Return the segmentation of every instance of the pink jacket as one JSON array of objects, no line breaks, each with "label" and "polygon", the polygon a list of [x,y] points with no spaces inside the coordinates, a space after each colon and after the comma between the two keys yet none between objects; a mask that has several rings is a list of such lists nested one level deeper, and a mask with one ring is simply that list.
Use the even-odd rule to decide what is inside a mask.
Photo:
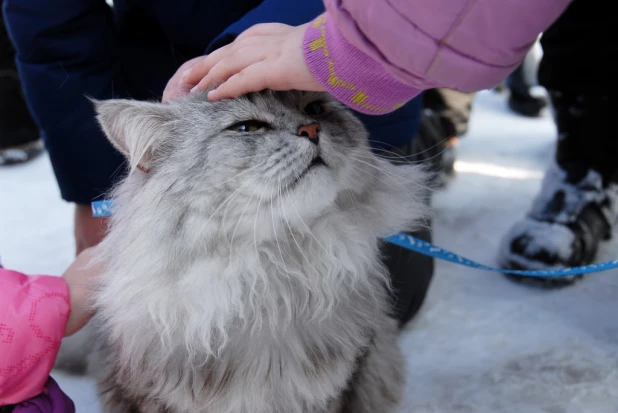
[{"label": "pink jacket", "polygon": [[21,273],[0,268],[0,406],[15,404],[31,399],[43,392],[47,382],[63,337],[70,309],[69,304],[69,287],[62,278],[49,276],[35,276],[29,277]]},{"label": "pink jacket", "polygon": [[569,5],[570,0],[325,0],[327,12],[311,23],[305,35],[304,44],[305,59],[310,69],[323,86],[337,98],[354,109],[369,114],[383,114],[394,110],[424,90],[441,86],[464,91],[474,91],[492,87],[508,76],[520,63],[540,33],[550,26]]}]

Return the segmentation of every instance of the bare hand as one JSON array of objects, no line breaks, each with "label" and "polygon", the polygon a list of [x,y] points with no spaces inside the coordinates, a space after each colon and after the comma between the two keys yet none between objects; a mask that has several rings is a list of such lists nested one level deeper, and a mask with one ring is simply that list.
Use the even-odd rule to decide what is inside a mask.
[{"label": "bare hand", "polygon": [[76,254],[78,254],[87,248],[92,247],[100,243],[104,237],[106,232],[108,222],[108,218],[96,218],[92,216],[92,210],[90,206],[77,204],[75,209],[74,226],[76,245]]},{"label": "bare hand", "polygon": [[189,94],[190,89],[191,91],[192,85],[187,84],[183,80],[183,73],[188,70],[192,67],[202,59],[205,57],[199,56],[184,63],[176,72],[170,80],[169,80],[163,93],[162,100],[164,102]]},{"label": "bare hand", "polygon": [[200,57],[192,67],[182,72],[182,78],[185,85],[192,87],[191,93],[219,85],[215,90],[209,92],[208,99],[212,101],[235,97],[246,93],[259,91],[264,89],[285,90],[325,91],[324,87],[314,78],[305,61],[303,51],[303,38],[307,25],[296,27],[273,23],[253,26],[236,38],[234,42],[215,51],[208,56]]},{"label": "bare hand", "polygon": [[80,253],[76,259],[65,272],[62,276],[69,286],[70,309],[70,313],[65,330],[65,336],[72,335],[84,326],[90,319],[93,315],[93,311],[90,305],[90,299],[93,289],[93,278],[99,275],[102,271],[101,264],[91,262],[96,253],[94,248],[89,248]]}]

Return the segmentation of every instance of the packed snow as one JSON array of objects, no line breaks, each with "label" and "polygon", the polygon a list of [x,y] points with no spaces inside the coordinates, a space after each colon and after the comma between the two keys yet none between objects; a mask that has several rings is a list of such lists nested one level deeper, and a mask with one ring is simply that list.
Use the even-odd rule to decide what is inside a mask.
[{"label": "packed snow", "polygon": [[[515,283],[501,275],[438,262],[434,281],[423,310],[403,336],[401,344],[407,355],[409,372],[406,398],[401,412],[426,413],[617,413],[618,403],[618,270],[594,274],[569,287],[557,289],[543,289]],[[458,147],[457,177],[446,188],[435,194],[435,243],[485,264],[494,265],[500,240],[513,224],[523,217],[540,186],[540,181],[553,156],[555,132],[549,113],[540,119],[525,119],[509,112],[503,96],[483,91],[476,100],[470,131]],[[25,165],[0,168],[0,251],[4,266],[29,273],[61,273],[71,261],[74,249],[72,234],[72,208],[60,200],[48,158],[43,157]],[[61,386],[75,400],[78,413],[100,413],[92,380],[53,372]],[[603,244],[599,260],[618,259],[618,241]]]}]

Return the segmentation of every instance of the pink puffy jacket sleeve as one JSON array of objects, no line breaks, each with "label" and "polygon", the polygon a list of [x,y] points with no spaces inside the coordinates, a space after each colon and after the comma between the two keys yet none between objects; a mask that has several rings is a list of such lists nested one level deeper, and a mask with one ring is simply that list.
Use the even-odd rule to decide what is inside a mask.
[{"label": "pink puffy jacket sleeve", "polygon": [[41,393],[52,369],[65,329],[70,309],[68,284],[61,278],[49,276],[29,276],[0,268],[0,406],[20,403]]},{"label": "pink puffy jacket sleeve", "polygon": [[325,0],[327,12],[311,23],[305,34],[304,45],[305,60],[313,74],[334,96],[354,109],[369,114],[380,114],[393,111],[423,90],[438,87],[445,87],[465,91],[474,91],[492,87],[508,76],[520,63],[541,32],[550,26],[569,5],[570,0]]}]

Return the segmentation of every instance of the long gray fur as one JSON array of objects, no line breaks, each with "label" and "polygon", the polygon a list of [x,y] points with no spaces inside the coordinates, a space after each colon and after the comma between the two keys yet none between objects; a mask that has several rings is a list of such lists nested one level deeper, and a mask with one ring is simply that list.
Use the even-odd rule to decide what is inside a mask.
[{"label": "long gray fur", "polygon": [[[353,115],[325,94],[268,91],[212,104],[200,93],[165,104],[122,100],[96,102],[99,120],[108,137],[128,158],[133,170],[112,194],[116,204],[108,235],[99,248],[106,270],[98,280],[94,302],[98,314],[89,329],[99,331],[87,368],[98,379],[106,412],[231,413],[391,413],[397,410],[404,384],[404,360],[398,346],[398,330],[389,313],[388,276],[378,256],[379,238],[408,228],[423,215],[423,172],[413,166],[396,166],[371,154],[365,129]],[[320,123],[319,145],[296,135],[299,126],[315,122]],[[228,130],[229,125],[248,120],[267,122],[270,127],[249,133]],[[60,360],[67,366],[80,364],[69,357],[70,341]],[[307,168],[318,155],[326,164]]]}]

